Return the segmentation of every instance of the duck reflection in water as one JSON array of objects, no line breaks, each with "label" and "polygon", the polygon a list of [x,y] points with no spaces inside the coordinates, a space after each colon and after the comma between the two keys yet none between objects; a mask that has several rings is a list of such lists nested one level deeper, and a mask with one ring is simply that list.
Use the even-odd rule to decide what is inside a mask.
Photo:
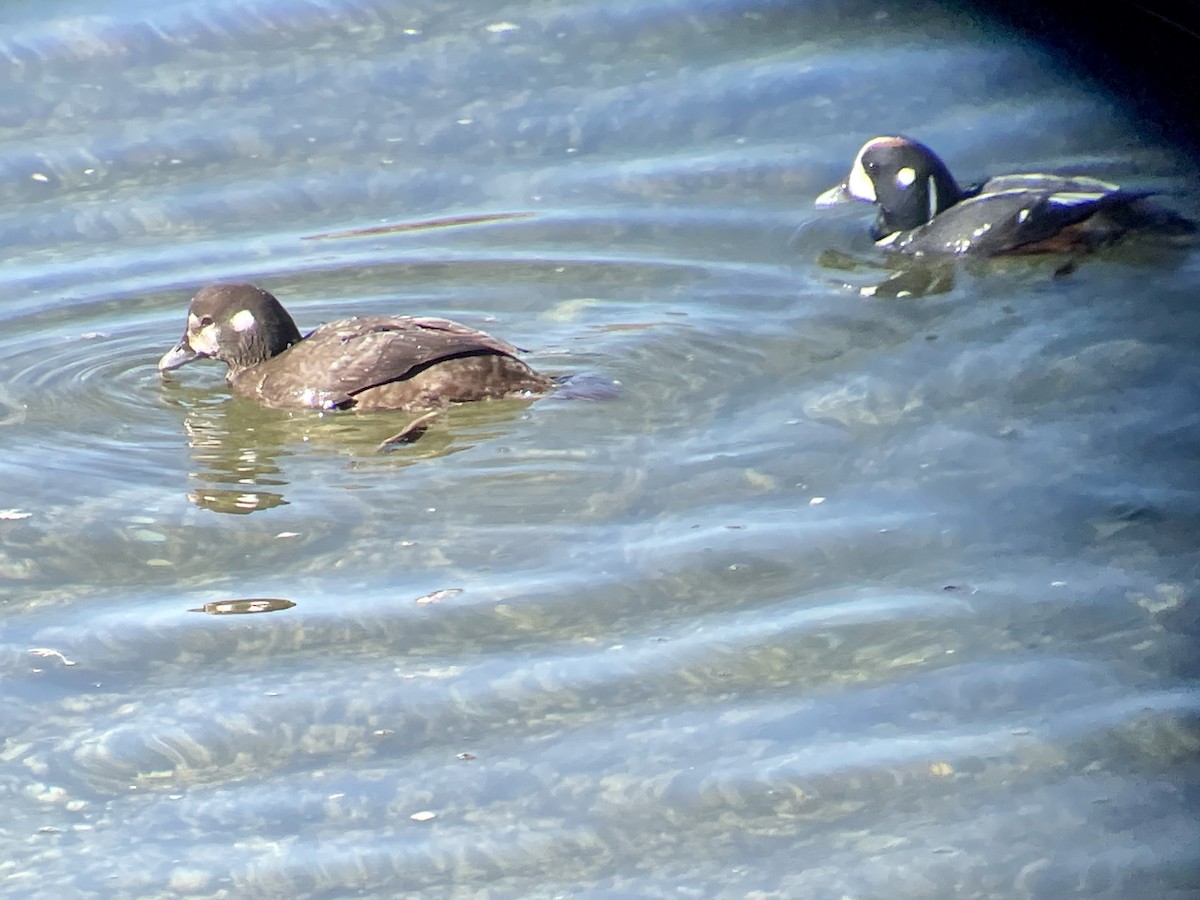
[{"label": "duck reflection in water", "polygon": [[[198,506],[218,512],[244,515],[286,504],[291,470],[303,464],[297,457],[311,453],[345,458],[348,484],[356,479],[351,473],[375,468],[391,470],[463,451],[482,441],[502,438],[529,407],[529,401],[509,400],[453,407],[440,412],[435,424],[415,443],[398,444],[396,434],[411,433],[413,415],[402,411],[373,413],[369,415],[301,413],[262,409],[254,402],[174,381],[164,389],[168,402],[185,410],[183,425],[194,464],[188,475],[195,485],[187,497]],[[376,451],[402,447],[404,452],[384,454]]]}]

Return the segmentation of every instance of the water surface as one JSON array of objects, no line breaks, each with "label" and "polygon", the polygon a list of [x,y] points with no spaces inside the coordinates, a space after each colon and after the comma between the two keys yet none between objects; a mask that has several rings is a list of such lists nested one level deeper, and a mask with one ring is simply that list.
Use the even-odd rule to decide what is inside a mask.
[{"label": "water surface", "polygon": [[[936,7],[859,2],[389,3],[370,0],[84,4],[8,4],[0,20],[0,656],[5,714],[0,754],[0,890],[12,897],[1190,897],[1198,895],[1196,616],[1200,263],[1195,251],[1123,246],[1056,277],[1053,261],[957,265],[923,296],[892,299],[875,290],[891,273],[869,245],[869,209],[817,214],[811,199],[841,178],[865,138],[901,130],[936,146],[963,180],[1021,168],[1081,172],[1163,192],[1179,210],[1200,213],[1190,161],[1031,47]],[[275,413],[229,397],[217,366],[194,365],[162,381],[154,364],[182,331],[188,297],[215,280],[250,280],[278,294],[304,328],[353,313],[415,312],[453,317],[524,346],[538,369],[620,387],[614,400],[561,396],[454,409],[412,447],[374,452],[411,417]],[[190,610],[259,597],[296,604],[259,615],[212,615]]]}]

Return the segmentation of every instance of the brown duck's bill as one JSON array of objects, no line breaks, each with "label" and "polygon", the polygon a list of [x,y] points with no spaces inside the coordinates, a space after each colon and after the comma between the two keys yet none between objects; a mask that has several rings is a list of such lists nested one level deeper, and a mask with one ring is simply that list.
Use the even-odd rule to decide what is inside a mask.
[{"label": "brown duck's bill", "polygon": [[159,372],[164,372],[178,368],[202,356],[190,346],[186,340],[181,340],[177,345],[161,357],[158,363]]},{"label": "brown duck's bill", "polygon": [[815,208],[826,208],[839,205],[845,203],[851,202],[857,199],[849,192],[848,183],[844,182],[818,195],[815,201]]}]

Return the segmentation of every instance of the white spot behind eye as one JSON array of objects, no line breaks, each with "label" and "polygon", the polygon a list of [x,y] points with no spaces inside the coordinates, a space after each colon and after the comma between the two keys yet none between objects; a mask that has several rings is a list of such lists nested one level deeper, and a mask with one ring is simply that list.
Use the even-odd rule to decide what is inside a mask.
[{"label": "white spot behind eye", "polygon": [[255,327],[256,321],[252,312],[247,309],[243,309],[235,314],[229,321],[234,330],[238,332],[244,332]]},{"label": "white spot behind eye", "polygon": [[917,175],[914,169],[906,166],[898,170],[895,177],[895,182],[898,187],[902,189],[908,188],[916,179]]},{"label": "white spot behind eye", "polygon": [[928,191],[928,217],[930,221],[937,215],[939,207],[939,198],[937,185],[935,179],[931,177],[927,179]]}]

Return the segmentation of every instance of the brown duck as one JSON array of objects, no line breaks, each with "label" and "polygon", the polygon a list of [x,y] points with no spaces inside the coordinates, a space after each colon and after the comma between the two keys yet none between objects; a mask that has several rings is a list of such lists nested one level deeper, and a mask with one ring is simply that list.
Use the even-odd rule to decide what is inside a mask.
[{"label": "brown duck", "polygon": [[486,333],[442,318],[397,316],[361,316],[325,324],[302,337],[290,315],[271,293],[248,284],[216,284],[201,289],[190,302],[186,329],[179,343],[159,360],[158,368],[163,373],[204,357],[219,360],[229,366],[226,377],[234,393],[274,408],[425,410],[453,403],[503,397],[532,397],[547,392],[554,383],[518,359],[519,348]]}]

